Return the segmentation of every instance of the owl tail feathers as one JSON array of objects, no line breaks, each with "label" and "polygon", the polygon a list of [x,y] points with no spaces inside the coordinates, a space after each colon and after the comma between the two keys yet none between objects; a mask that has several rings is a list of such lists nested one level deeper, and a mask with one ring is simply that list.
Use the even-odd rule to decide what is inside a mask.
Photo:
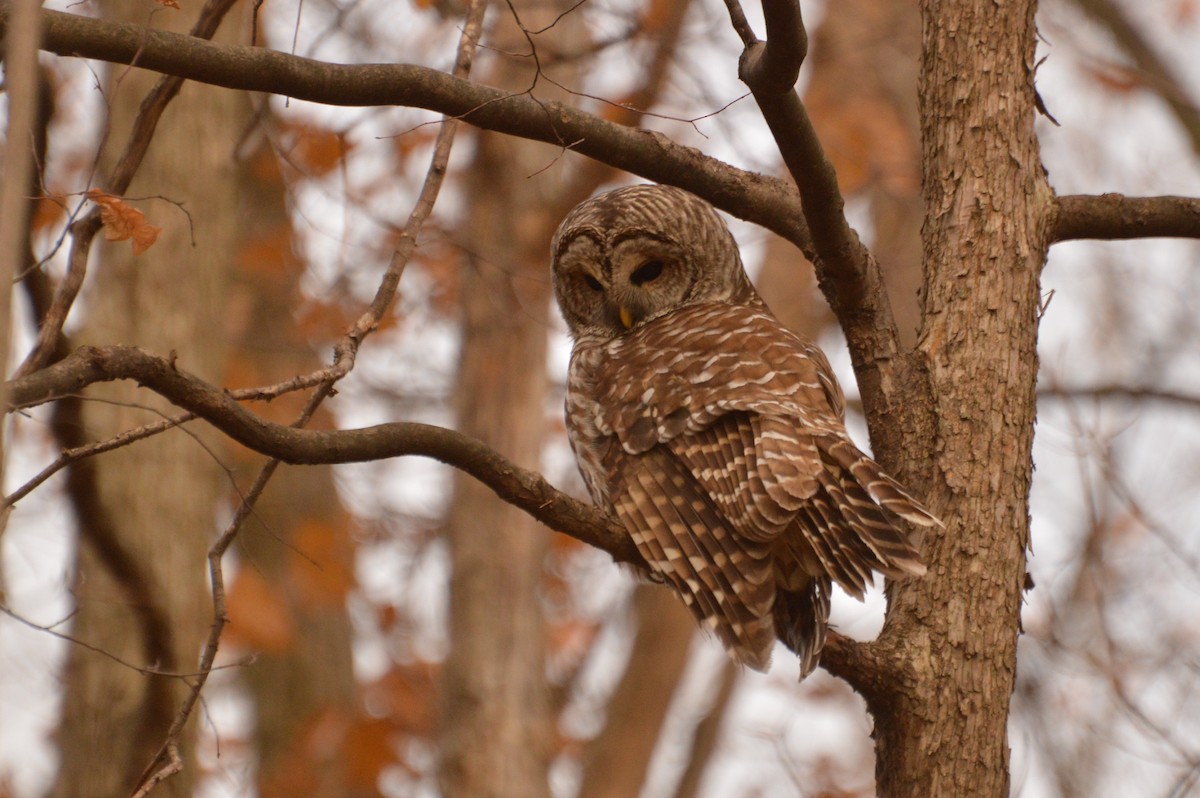
[{"label": "owl tail feathers", "polygon": [[816,668],[827,637],[831,585],[829,579],[813,579],[807,587],[799,590],[778,590],[773,611],[776,637],[798,656],[801,681]]},{"label": "owl tail feathers", "polygon": [[916,526],[944,528],[942,522],[871,459],[862,453],[848,441],[840,440],[823,449],[823,453],[836,464],[835,473],[826,475],[837,480],[836,472],[841,470],[840,490],[848,502],[842,505],[844,518],[874,555],[871,567],[892,578],[923,575],[926,571],[914,541],[909,535],[895,527],[886,515],[897,516]]},{"label": "owl tail feathers", "polygon": [[776,636],[772,619],[768,617],[760,619],[736,630],[737,637],[728,638],[724,635],[719,635],[724,646],[731,657],[739,664],[764,673],[769,670]]}]

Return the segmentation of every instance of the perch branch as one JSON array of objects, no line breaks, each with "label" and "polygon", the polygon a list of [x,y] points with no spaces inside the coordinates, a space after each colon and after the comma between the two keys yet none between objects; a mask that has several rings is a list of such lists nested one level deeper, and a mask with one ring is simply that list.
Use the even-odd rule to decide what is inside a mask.
[{"label": "perch branch", "polygon": [[44,403],[97,382],[131,378],[180,407],[189,410],[248,448],[293,464],[328,464],[367,461],[409,455],[427,456],[465,471],[489,487],[502,499],[529,513],[547,526],[608,552],[618,561],[639,564],[643,562],[623,528],[595,508],[575,500],[554,488],[536,473],[517,467],[476,439],[448,429],[410,422],[399,422],[352,430],[302,430],[268,422],[247,411],[226,393],[176,368],[171,361],[132,347],[117,346],[104,348],[84,347],[54,365],[8,384],[10,401],[19,407]]}]

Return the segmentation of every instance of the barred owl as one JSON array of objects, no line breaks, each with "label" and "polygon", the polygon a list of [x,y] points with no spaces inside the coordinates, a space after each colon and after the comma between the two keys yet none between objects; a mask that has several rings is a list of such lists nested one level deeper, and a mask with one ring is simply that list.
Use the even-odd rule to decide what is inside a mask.
[{"label": "barred owl", "polygon": [[919,526],[941,526],[938,520],[850,441],[844,426],[843,395],[823,352],[776,321],[747,278],[733,236],[711,205],[685,191],[665,186],[641,185],[612,191],[580,204],[563,220],[552,241],[554,293],[573,340],[565,411],[571,445],[593,501],[621,521],[655,576],[674,587],[703,628],[715,634],[736,661],[759,670],[767,669],[776,638],[798,654],[802,678],[816,666],[826,635],[832,581],[860,599],[876,571],[895,578],[925,572],[913,541],[893,523],[897,516]]}]

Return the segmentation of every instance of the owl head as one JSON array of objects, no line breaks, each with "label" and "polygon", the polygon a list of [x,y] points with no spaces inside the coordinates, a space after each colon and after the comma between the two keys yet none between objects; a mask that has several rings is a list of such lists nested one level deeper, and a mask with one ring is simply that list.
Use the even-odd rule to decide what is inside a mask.
[{"label": "owl head", "polygon": [[583,202],[567,214],[552,240],[552,273],[555,296],[573,338],[613,339],[683,306],[706,302],[724,301],[745,302],[757,297],[743,269],[736,243],[724,222],[709,203],[679,188],[657,185],[640,185],[613,190]]}]

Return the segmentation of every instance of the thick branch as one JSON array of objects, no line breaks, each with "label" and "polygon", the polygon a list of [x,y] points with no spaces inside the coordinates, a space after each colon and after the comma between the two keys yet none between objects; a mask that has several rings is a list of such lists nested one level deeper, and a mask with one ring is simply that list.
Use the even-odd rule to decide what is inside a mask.
[{"label": "thick branch", "polygon": [[1072,195],[1057,197],[1058,211],[1053,226],[1052,242],[1082,239],[1097,239],[1116,240],[1158,237],[1200,238],[1200,198],[1172,196],[1146,197],[1129,197],[1118,194]]},{"label": "thick branch", "polygon": [[[554,101],[541,101],[528,94],[510,94],[424,67],[400,64],[331,64],[260,48],[212,43],[194,37],[43,10],[44,49],[58,54],[128,64],[226,88],[273,93],[328,105],[349,106],[397,105],[424,108],[460,118],[477,127],[562,146],[643,177],[687,189],[729,213],[772,230],[803,249],[812,249],[795,190],[785,181],[738,169],[677,143],[659,133],[620,126]],[[6,2],[0,5],[0,30],[7,27],[10,12]]]},{"label": "thick branch", "polygon": [[241,444],[266,455],[294,464],[327,464],[370,461],[406,455],[431,457],[468,473],[493,490],[501,499],[523,510],[547,526],[608,552],[617,562],[644,563],[623,528],[595,508],[576,501],[547,483],[540,475],[516,466],[476,439],[448,429],[416,423],[398,422],[359,429],[334,431],[299,429],[269,422],[249,412],[224,392],[176,368],[174,362],[133,347],[118,346],[101,348],[84,347],[50,367],[7,384],[10,401],[17,407],[43,403],[64,395],[76,393],[92,383],[131,378],[180,407],[192,411]]},{"label": "thick branch", "polygon": [[889,326],[890,312],[871,295],[870,286],[878,283],[877,267],[843,215],[844,205],[833,166],[826,157],[809,117],[794,88],[807,48],[807,41],[797,0],[763,0],[768,40],[748,43],[739,63],[739,76],[750,89],[779,147],[783,159],[799,190],[804,215],[810,227],[814,249],[805,253],[817,263],[819,276],[836,313],[866,311],[878,324]]},{"label": "thick branch", "polygon": [[906,667],[902,660],[892,655],[892,650],[877,642],[859,642],[831,630],[821,656],[821,665],[825,670],[850,684],[867,702],[869,711],[876,712],[881,702],[888,700],[888,696],[905,680],[911,679],[911,673],[899,669]]},{"label": "thick branch", "polygon": [[768,41],[748,43],[739,65],[740,76],[756,94],[779,94],[792,93],[804,60],[807,55],[808,41],[801,14],[799,3],[794,0],[763,0],[764,19]]},{"label": "thick branch", "polygon": [[[835,170],[825,153],[810,119],[794,87],[808,45],[798,0],[762,0],[768,41],[755,41],[737,0],[726,0],[734,27],[747,44],[739,63],[739,76],[751,90],[801,196],[802,209],[810,231],[813,247],[803,251],[814,263],[819,284],[845,333],[869,420],[885,417],[890,411],[891,364],[899,351],[899,336],[878,264],[847,222]],[[877,440],[878,424],[872,423],[872,440]]]}]

